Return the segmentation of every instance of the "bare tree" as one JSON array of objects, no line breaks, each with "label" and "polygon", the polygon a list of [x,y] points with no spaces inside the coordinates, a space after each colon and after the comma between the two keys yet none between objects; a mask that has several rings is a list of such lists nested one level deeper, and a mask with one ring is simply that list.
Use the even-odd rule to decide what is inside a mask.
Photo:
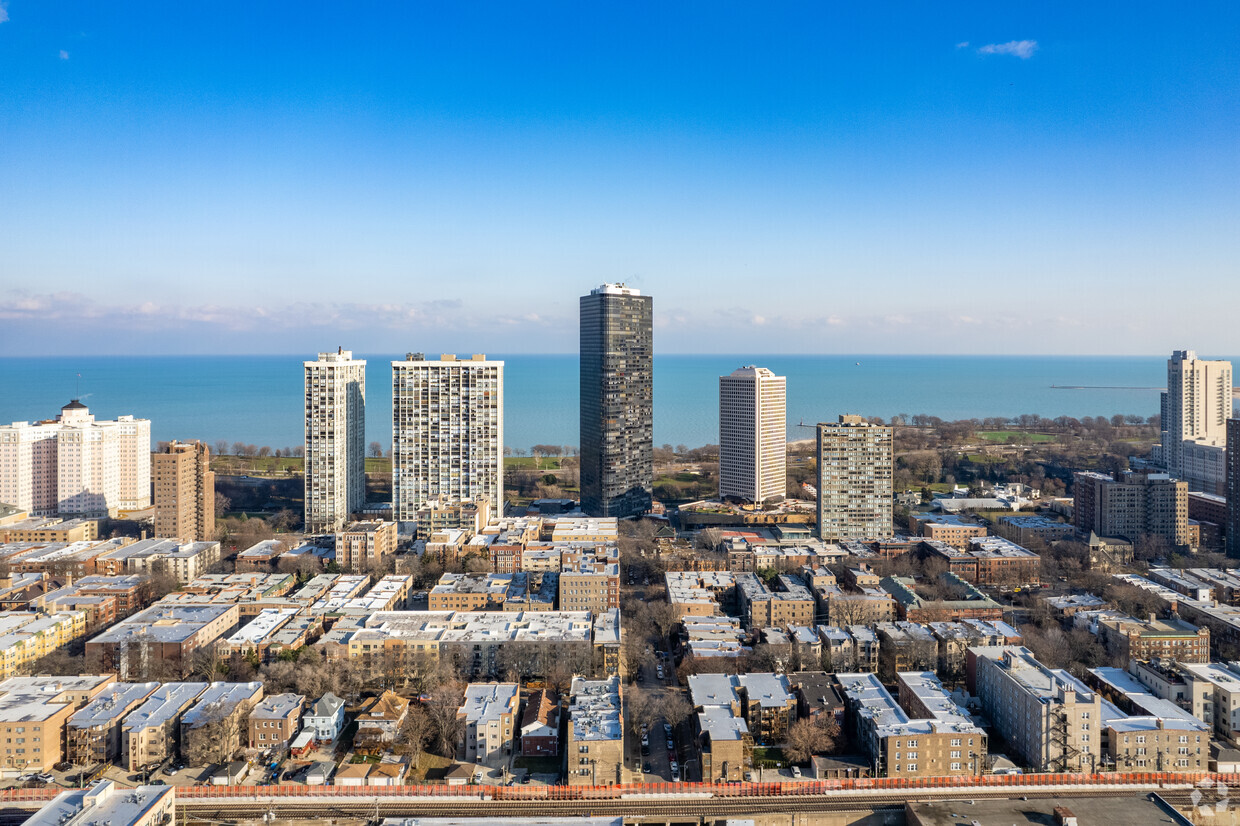
[{"label": "bare tree", "polygon": [[265,458],[271,456],[272,450],[270,446],[263,446],[258,449],[258,456]]},{"label": "bare tree", "polygon": [[215,456],[221,456],[228,454],[229,443],[225,440],[222,439],[215,441]]},{"label": "bare tree", "polygon": [[411,705],[408,712],[397,733],[395,744],[396,749],[410,755],[412,766],[416,767],[423,750],[429,743],[432,738],[434,728],[434,724],[427,710],[417,703]]},{"label": "bare tree", "polygon": [[815,755],[834,750],[839,732],[838,725],[832,715],[824,714],[815,719],[802,719],[797,721],[789,728],[784,749],[785,755],[794,762],[799,763],[806,762]]},{"label": "bare tree", "polygon": [[693,708],[681,692],[677,692],[665,698],[660,706],[663,718],[673,727],[677,727],[693,714]]},{"label": "bare tree", "polygon": [[464,685],[453,675],[446,674],[441,677],[441,681],[431,693],[425,705],[426,711],[436,728],[439,749],[439,753],[444,756],[455,755],[462,724],[456,715],[464,699]]},{"label": "bare tree", "polygon": [[371,441],[368,446],[368,453],[371,458],[381,458],[383,455],[383,447],[381,443],[377,441]]}]

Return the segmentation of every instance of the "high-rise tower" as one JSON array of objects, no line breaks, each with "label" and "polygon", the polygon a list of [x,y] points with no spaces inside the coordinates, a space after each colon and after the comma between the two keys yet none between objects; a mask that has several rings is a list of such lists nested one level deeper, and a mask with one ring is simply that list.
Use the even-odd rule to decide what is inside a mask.
[{"label": "high-rise tower", "polygon": [[393,363],[393,518],[399,523],[414,522],[419,507],[440,496],[453,500],[488,501],[493,514],[502,514],[504,422],[503,409],[503,361],[487,360],[485,354],[459,359],[454,355],[442,355],[439,360],[427,360],[420,352]]},{"label": "high-rise tower", "polygon": [[887,537],[893,534],[893,428],[869,423],[861,416],[841,415],[838,423],[820,423],[817,428],[818,533],[824,541],[870,537]]},{"label": "high-rise tower", "polygon": [[305,361],[305,532],[310,533],[336,532],[345,525],[351,514],[360,511],[365,503],[365,361],[353,359],[352,352],[339,349],[336,353],[319,353],[317,361]]},{"label": "high-rise tower", "polygon": [[745,366],[719,379],[720,451],[719,492],[721,497],[733,497],[759,503],[773,497],[785,495],[787,487],[786,454],[786,378],[774,375],[768,368]]},{"label": "high-rise tower", "polygon": [[1223,493],[1225,471],[1223,449],[1226,444],[1227,421],[1233,414],[1233,386],[1232,365],[1230,361],[1198,359],[1194,350],[1175,351],[1167,363],[1167,389],[1161,404],[1162,460],[1169,474],[1187,482],[1190,489],[1217,494]]},{"label": "high-rise tower", "polygon": [[622,284],[604,284],[580,299],[580,485],[583,510],[590,515],[613,517],[639,516],[648,510],[652,502],[653,462],[653,353],[652,298]]},{"label": "high-rise tower", "polygon": [[184,443],[173,441],[167,445],[167,449],[152,456],[152,464],[155,516],[155,537],[175,538],[185,542],[210,541],[215,537],[215,496],[214,473],[210,469],[210,453],[207,445],[201,442]]}]

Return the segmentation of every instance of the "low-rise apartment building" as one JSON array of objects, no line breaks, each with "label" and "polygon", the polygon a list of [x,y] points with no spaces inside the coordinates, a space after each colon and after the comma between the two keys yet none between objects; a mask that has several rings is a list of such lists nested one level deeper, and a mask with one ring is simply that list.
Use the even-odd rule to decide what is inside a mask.
[{"label": "low-rise apartment building", "polygon": [[121,788],[112,781],[106,779],[90,787],[63,791],[25,822],[30,826],[97,826],[102,823],[111,826],[162,826],[175,821],[175,787],[166,785]]},{"label": "low-rise apartment building", "polygon": [[396,522],[369,521],[352,523],[336,535],[336,562],[345,571],[365,571],[381,563],[384,558],[396,553],[398,541],[398,528]]},{"label": "low-rise apartment building", "polygon": [[184,757],[189,757],[190,738],[208,736],[217,743],[219,752],[226,755],[234,754],[244,747],[248,741],[248,727],[246,723],[250,712],[263,698],[264,691],[262,682],[231,683],[227,682],[213,682],[198,698],[192,707],[181,716],[179,744]]},{"label": "low-rise apartment building", "polygon": [[964,550],[972,538],[983,537],[988,535],[986,526],[954,514],[930,513],[912,513],[908,519],[908,527],[911,534],[927,539],[939,541],[958,549]]},{"label": "low-rise apartment building", "polygon": [[559,610],[574,611],[590,611],[596,614],[619,608],[619,565],[614,562],[600,562],[584,559],[569,567],[562,567],[559,573]]},{"label": "low-rise apartment building", "polygon": [[1037,554],[1001,536],[979,536],[970,538],[960,547],[934,540],[925,540],[921,545],[921,554],[926,558],[943,560],[947,565],[948,571],[971,583],[978,585],[1010,585],[1039,584],[1041,560]]},{"label": "low-rise apartment building", "polygon": [[209,686],[204,682],[173,682],[164,684],[155,690],[147,700],[124,719],[121,729],[121,745],[122,763],[128,771],[138,771],[146,767],[158,765],[180,752],[180,720]]},{"label": "low-rise apartment building", "polygon": [[192,653],[232,632],[238,626],[240,614],[238,605],[157,605],[138,613],[89,640],[86,645],[86,657],[99,657],[104,667],[118,671],[121,678],[148,673],[153,664],[158,663],[177,676],[187,673]]},{"label": "low-rise apartment building", "polygon": [[66,726],[66,756],[68,761],[80,766],[113,762],[122,755],[122,721],[160,687],[158,682],[142,683],[113,683],[81,709],[70,716]]},{"label": "low-rise apartment building", "polygon": [[0,737],[4,738],[2,768],[26,771],[48,771],[63,758],[63,746],[66,723],[73,713],[87,704],[114,682],[114,675],[66,677],[14,677],[0,683]]},{"label": "low-rise apartment building", "polygon": [[815,602],[813,594],[799,579],[786,575],[779,575],[777,579],[779,590],[773,592],[755,573],[740,573],[735,575],[737,598],[742,617],[747,626],[751,628],[773,627],[782,628],[788,625],[813,625],[815,613]]},{"label": "low-rise apartment building", "polygon": [[297,733],[302,710],[305,704],[305,696],[293,693],[268,695],[255,705],[248,718],[248,740],[250,749],[271,749],[278,752],[284,749]]},{"label": "low-rise apartment building", "polygon": [[1178,619],[1161,620],[1151,616],[1144,620],[1132,618],[1122,619],[1101,619],[1098,623],[1098,633],[1108,650],[1125,660],[1172,660],[1188,663],[1210,663],[1210,635],[1209,630]]},{"label": "low-rise apartment building", "polygon": [[622,783],[624,760],[622,698],[620,678],[615,676],[602,680],[588,680],[579,676],[572,679],[568,712],[568,729],[565,747],[569,785],[613,785]]},{"label": "low-rise apartment building", "polygon": [[875,674],[843,673],[837,675],[854,729],[854,735],[874,766],[877,775],[889,777],[966,776],[979,774],[985,763],[987,749],[985,733],[949,698],[935,676],[928,672],[899,673],[896,678],[902,700],[908,706],[907,710],[891,696]]},{"label": "low-rise apartment building", "polygon": [[1052,669],[1040,664],[1027,648],[1015,646],[970,648],[968,668],[969,690],[979,698],[984,711],[1018,758],[1035,771],[1092,772],[1101,769],[1102,699],[1098,692],[1090,690],[1062,669]]},{"label": "low-rise apartment building", "polygon": [[519,686],[514,683],[481,684],[472,682],[466,688],[462,704],[456,715],[463,723],[461,736],[457,749],[457,759],[465,762],[493,764],[504,761],[512,754],[514,731],[519,709]]}]

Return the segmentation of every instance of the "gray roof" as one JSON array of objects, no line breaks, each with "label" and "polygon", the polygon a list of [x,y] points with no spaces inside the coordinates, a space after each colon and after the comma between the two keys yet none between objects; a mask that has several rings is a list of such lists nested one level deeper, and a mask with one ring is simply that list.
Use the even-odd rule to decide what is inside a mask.
[{"label": "gray roof", "polygon": [[147,700],[125,719],[123,728],[130,730],[161,726],[181,713],[189,703],[198,697],[209,685],[204,682],[175,682],[166,683],[155,691]]},{"label": "gray roof", "polygon": [[68,724],[76,728],[89,728],[116,722],[133,706],[149,697],[160,685],[157,681],[146,683],[115,683],[109,686],[89,703],[70,717]]},{"label": "gray roof", "polygon": [[250,714],[250,718],[267,719],[276,719],[281,720],[286,719],[301,709],[305,701],[305,696],[291,693],[269,695],[259,702]]}]

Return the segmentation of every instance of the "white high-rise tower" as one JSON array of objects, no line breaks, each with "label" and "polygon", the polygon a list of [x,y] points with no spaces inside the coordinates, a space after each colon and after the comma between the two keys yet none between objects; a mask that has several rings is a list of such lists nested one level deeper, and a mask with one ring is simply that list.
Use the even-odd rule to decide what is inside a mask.
[{"label": "white high-rise tower", "polygon": [[1198,359],[1194,350],[1175,351],[1167,363],[1167,392],[1162,396],[1161,417],[1162,460],[1170,475],[1188,482],[1190,490],[1222,494],[1225,481],[1226,422],[1233,414],[1233,374],[1231,361]]},{"label": "white high-rise tower", "polygon": [[310,533],[325,533],[338,531],[345,526],[351,514],[360,511],[365,503],[365,361],[353,359],[352,352],[339,349],[336,353],[319,353],[317,361],[305,361],[305,532]]},{"label": "white high-rise tower", "polygon": [[467,359],[446,353],[437,360],[429,360],[420,354],[409,354],[404,361],[393,361],[393,517],[398,523],[415,521],[418,508],[439,495],[451,500],[489,501],[492,513],[500,513],[503,496],[503,361],[488,360],[478,353]]},{"label": "white high-rise tower", "polygon": [[772,497],[785,495],[787,482],[786,457],[786,378],[774,375],[768,368],[745,366],[720,379],[719,401],[720,421],[720,476],[719,491],[721,497],[736,497],[751,502],[762,502]]}]

